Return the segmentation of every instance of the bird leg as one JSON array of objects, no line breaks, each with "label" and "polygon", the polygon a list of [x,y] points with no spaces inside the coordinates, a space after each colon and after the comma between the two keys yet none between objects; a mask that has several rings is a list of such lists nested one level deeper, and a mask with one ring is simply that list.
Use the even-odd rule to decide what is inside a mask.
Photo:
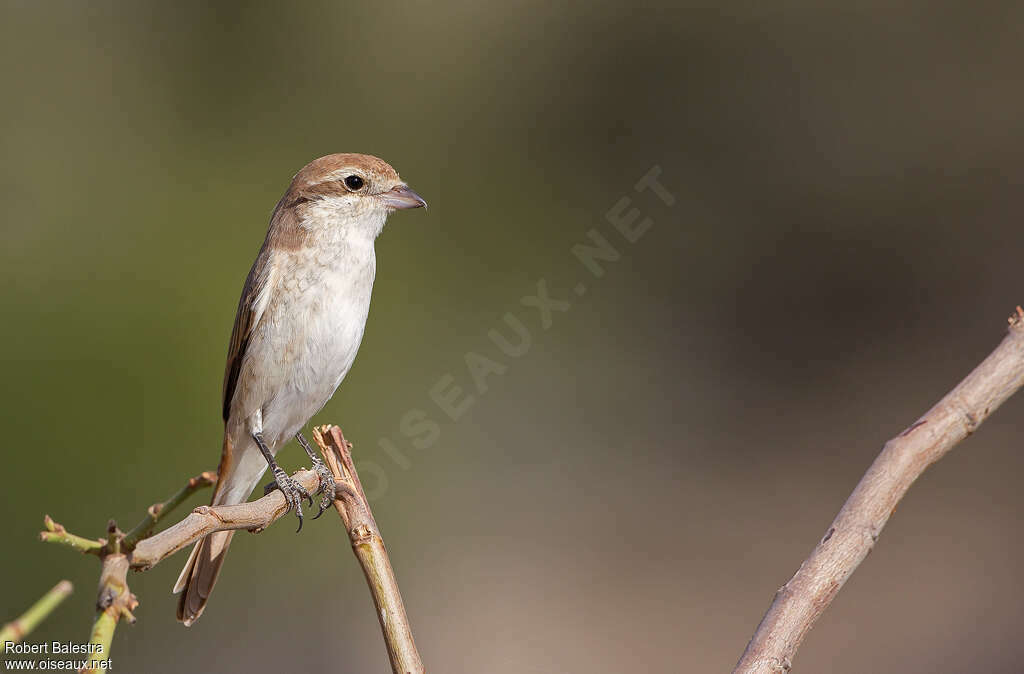
[{"label": "bird leg", "polygon": [[313,519],[319,518],[328,507],[332,504],[335,499],[335,483],[333,474],[320,458],[316,456],[313,449],[300,431],[295,436],[297,440],[309,457],[312,463],[313,470],[316,472],[320,479],[319,487],[316,493],[322,494],[319,512]]},{"label": "bird leg", "polygon": [[294,509],[299,521],[297,532],[301,531],[303,523],[303,516],[301,506],[302,499],[309,499],[310,508],[313,503],[311,495],[295,480],[286,473],[276,462],[272,454],[264,442],[261,432],[251,434],[258,446],[275,478],[275,482],[269,484],[264,488],[265,495],[275,488],[280,489],[285,496],[289,512]]}]

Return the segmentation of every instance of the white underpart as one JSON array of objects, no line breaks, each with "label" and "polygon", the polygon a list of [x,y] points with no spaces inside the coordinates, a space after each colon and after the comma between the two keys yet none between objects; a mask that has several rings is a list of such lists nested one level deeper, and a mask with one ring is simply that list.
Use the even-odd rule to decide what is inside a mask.
[{"label": "white underpart", "polygon": [[388,212],[374,207],[354,212],[360,201],[345,196],[324,198],[311,206],[303,226],[309,229],[311,244],[296,251],[275,251],[267,286],[258,295],[253,306],[258,318],[243,361],[232,405],[228,430],[234,442],[235,479],[223,495],[225,503],[246,499],[266,469],[266,462],[248,435],[259,431],[272,452],[287,443],[332,396],[352,366],[364,332],[375,274],[374,241],[383,227]]}]

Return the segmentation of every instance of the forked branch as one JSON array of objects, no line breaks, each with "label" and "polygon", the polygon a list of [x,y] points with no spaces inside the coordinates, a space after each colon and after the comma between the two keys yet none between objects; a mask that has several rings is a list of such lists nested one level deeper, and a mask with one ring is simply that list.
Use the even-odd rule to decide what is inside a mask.
[{"label": "forked branch", "polygon": [[[95,619],[89,642],[95,647],[90,672],[101,672],[109,661],[110,645],[117,625],[122,618],[134,623],[138,600],[128,587],[127,574],[129,569],[144,571],[215,531],[245,529],[255,533],[261,531],[286,514],[288,505],[282,493],[276,490],[255,501],[236,505],[200,506],[180,521],[157,534],[151,534],[158,523],[195,491],[216,483],[216,474],[205,472],[189,480],[184,487],[168,500],[151,506],[142,521],[125,535],[111,520],[106,539],[90,539],[72,534],[48,516],[44,520],[45,530],[39,535],[43,541],[60,544],[101,559],[101,572]],[[337,427],[324,426],[314,431],[317,442],[336,479],[336,499],[334,504],[348,532],[356,556],[366,575],[377,610],[394,672],[418,674],[423,668],[414,644],[397,584],[381,538],[353,464],[348,444]],[[311,470],[300,470],[292,477],[311,494],[319,488],[319,477]]]}]

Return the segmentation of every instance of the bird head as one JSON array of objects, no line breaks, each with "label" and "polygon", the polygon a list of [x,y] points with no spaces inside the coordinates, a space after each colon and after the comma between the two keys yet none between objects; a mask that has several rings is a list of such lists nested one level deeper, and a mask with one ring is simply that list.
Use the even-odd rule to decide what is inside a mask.
[{"label": "bird head", "polygon": [[281,204],[286,208],[300,209],[308,226],[315,223],[327,227],[340,222],[361,222],[378,232],[388,214],[397,210],[426,207],[426,202],[402,180],[396,170],[383,160],[370,155],[350,153],[326,155],[309,163],[296,174]]}]

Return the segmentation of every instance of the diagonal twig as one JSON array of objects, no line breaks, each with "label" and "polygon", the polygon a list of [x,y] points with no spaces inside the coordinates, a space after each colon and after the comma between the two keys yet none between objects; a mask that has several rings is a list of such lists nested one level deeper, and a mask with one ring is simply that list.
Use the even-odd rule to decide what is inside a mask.
[{"label": "diagonal twig", "polygon": [[785,672],[791,668],[794,655],[811,628],[874,545],[894,509],[912,484],[925,470],[978,428],[983,421],[1024,384],[1024,311],[1019,306],[1010,320],[1009,332],[997,348],[961,382],[915,423],[887,443],[852,493],[823,537],[796,573],[778,592],[734,669],[734,674]]},{"label": "diagonal twig", "polygon": [[153,530],[158,523],[196,491],[202,488],[215,485],[217,480],[217,472],[206,471],[192,478],[176,493],[166,501],[153,504],[148,508],[146,517],[124,536],[122,547],[127,550],[132,550],[139,541],[151,535]]},{"label": "diagonal twig", "polygon": [[67,580],[62,580],[38,600],[18,618],[5,625],[0,630],[0,646],[8,642],[17,643],[21,641],[31,632],[58,606],[72,593],[73,589],[72,583]]}]

